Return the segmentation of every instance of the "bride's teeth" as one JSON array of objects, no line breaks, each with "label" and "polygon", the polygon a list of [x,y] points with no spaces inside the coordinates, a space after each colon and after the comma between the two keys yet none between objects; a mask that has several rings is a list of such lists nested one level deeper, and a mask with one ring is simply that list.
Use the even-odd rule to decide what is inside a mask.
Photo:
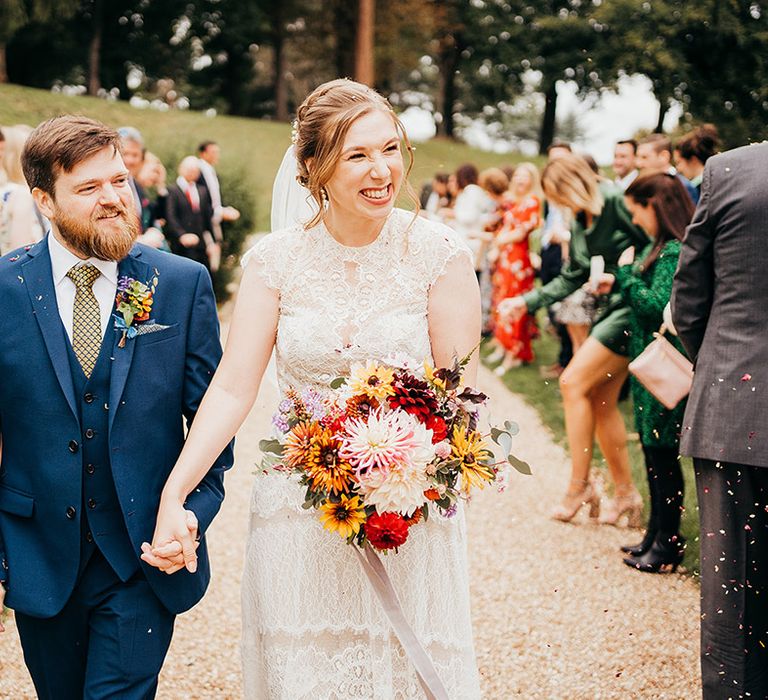
[{"label": "bride's teeth", "polygon": [[374,199],[383,199],[387,197],[388,193],[388,187],[381,189],[377,189],[363,190],[362,193],[366,197]]}]

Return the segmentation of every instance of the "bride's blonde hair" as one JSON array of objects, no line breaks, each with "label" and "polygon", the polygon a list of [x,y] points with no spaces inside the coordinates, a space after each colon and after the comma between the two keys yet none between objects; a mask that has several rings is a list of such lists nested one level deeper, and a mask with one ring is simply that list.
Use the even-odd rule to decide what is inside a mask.
[{"label": "bride's blonde hair", "polygon": [[[402,124],[385,98],[368,86],[348,79],[338,79],[321,84],[305,100],[299,108],[294,126],[294,141],[298,166],[298,181],[308,189],[318,205],[319,211],[305,226],[306,230],[315,227],[325,216],[324,188],[334,172],[341,155],[345,137],[351,126],[357,119],[377,109],[390,115],[399,135],[404,142],[410,158],[404,179],[405,189],[418,211],[419,200],[408,179],[413,166],[413,148]],[[308,160],[312,160],[312,168],[307,167]]]}]

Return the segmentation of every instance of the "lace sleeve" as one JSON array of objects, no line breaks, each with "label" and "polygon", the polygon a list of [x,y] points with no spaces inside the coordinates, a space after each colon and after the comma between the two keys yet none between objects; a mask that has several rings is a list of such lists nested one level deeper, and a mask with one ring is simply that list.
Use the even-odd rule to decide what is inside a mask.
[{"label": "lace sleeve", "polygon": [[472,268],[472,255],[468,246],[458,236],[454,231],[445,225],[429,222],[428,226],[430,230],[426,232],[429,237],[429,243],[425,246],[427,258],[427,264],[429,287],[433,286],[446,271],[450,263],[457,259],[462,259]]},{"label": "lace sleeve", "polygon": [[258,242],[241,257],[241,266],[244,268],[248,266],[255,267],[258,274],[270,288],[279,291],[282,286],[284,278],[289,244],[290,229],[263,235]]}]

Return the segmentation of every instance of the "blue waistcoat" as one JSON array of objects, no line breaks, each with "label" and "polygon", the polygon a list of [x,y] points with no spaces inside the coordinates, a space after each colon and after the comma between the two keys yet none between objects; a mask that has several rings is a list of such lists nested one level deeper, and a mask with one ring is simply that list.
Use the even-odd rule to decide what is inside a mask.
[{"label": "blue waistcoat", "polygon": [[75,392],[81,428],[82,482],[82,497],[81,512],[73,517],[79,517],[82,543],[80,569],[84,568],[95,546],[99,549],[115,572],[122,581],[127,581],[139,568],[138,552],[134,552],[123,517],[113,479],[108,445],[109,395],[112,343],[104,342],[90,379],[86,377],[71,345],[67,344],[69,361]]}]

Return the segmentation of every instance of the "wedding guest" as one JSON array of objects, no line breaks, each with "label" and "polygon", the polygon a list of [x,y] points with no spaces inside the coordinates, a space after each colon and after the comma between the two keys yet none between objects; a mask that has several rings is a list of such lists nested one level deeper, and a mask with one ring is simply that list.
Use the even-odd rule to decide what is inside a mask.
[{"label": "wedding guest", "polygon": [[496,260],[492,277],[493,342],[494,352],[486,359],[490,362],[501,362],[495,371],[500,376],[510,369],[533,361],[532,340],[536,332],[535,318],[529,313],[513,321],[498,317],[497,306],[503,299],[524,293],[534,289],[535,272],[531,262],[529,240],[531,233],[539,227],[541,220],[541,195],[538,169],[531,163],[520,163],[513,174],[510,190],[509,205],[504,208],[501,224],[492,245],[492,258]]},{"label": "wedding guest", "polygon": [[165,233],[173,252],[201,263],[210,271],[209,254],[214,243],[211,232],[212,224],[212,205],[206,188],[198,182],[200,171],[197,158],[188,155],[179,163],[177,180],[169,188],[166,213],[167,218]]},{"label": "wedding guest", "polygon": [[137,185],[141,187],[148,199],[148,204],[147,208],[150,225],[139,238],[140,242],[155,248],[170,251],[168,244],[162,232],[166,222],[166,214],[168,190],[166,182],[167,172],[161,160],[153,153],[146,151],[144,155],[144,160],[136,180]]},{"label": "wedding guest", "polygon": [[240,213],[236,208],[223,205],[222,200],[221,188],[216,167],[220,159],[221,150],[217,143],[209,140],[201,143],[198,147],[198,164],[200,168],[199,184],[205,185],[210,197],[213,210],[211,225],[211,231],[214,241],[208,252],[209,264],[212,271],[216,271],[220,263],[222,243],[224,239],[222,226],[222,222],[233,222],[240,218]]},{"label": "wedding guest", "polygon": [[[694,207],[682,183],[676,177],[663,173],[638,177],[626,191],[626,203],[635,224],[643,228],[652,240],[635,258],[635,248],[629,247],[621,254],[615,274],[604,274],[599,285],[599,292],[608,293],[614,285],[619,289],[626,304],[630,309],[630,357],[636,357],[651,343],[662,324],[664,308],[669,302],[683,237],[693,215]],[[624,559],[625,564],[646,572],[674,571],[682,559],[685,542],[679,531],[684,491],[684,483],[678,455],[685,400],[672,410],[665,408],[635,377],[631,377],[635,423],[644,455],[650,496],[650,514],[645,534],[640,544],[622,547],[630,556]],[[679,351],[684,352],[677,338],[668,334],[668,338]]]},{"label": "wedding guest", "polygon": [[476,273],[479,280],[485,261],[486,250],[491,237],[484,229],[494,209],[494,203],[478,184],[478,169],[472,164],[464,164],[457,169],[454,175],[455,189],[455,202],[452,209],[443,210],[446,220],[464,240],[472,251]]},{"label": "wedding guest", "polygon": [[719,137],[716,127],[711,124],[704,124],[685,135],[678,142],[675,148],[675,161],[678,171],[690,181],[696,192],[694,201],[698,202],[701,190],[701,186],[705,164],[709,158],[717,153],[719,149]]},{"label": "wedding guest", "polygon": [[442,222],[443,218],[440,214],[440,210],[450,207],[450,195],[448,189],[448,185],[449,177],[448,173],[439,172],[434,175],[429,186],[429,191],[424,199],[421,214],[427,218],[434,221]]},{"label": "wedding guest", "polygon": [[23,125],[3,127],[4,142],[2,169],[5,174],[5,183],[0,186],[0,255],[39,241],[43,236],[47,227],[47,223],[37,210],[34,200],[23,174],[21,162],[21,155],[31,128]]},{"label": "wedding guest", "polygon": [[[630,524],[638,520],[642,511],[642,500],[632,481],[624,422],[618,408],[618,396],[628,373],[629,357],[628,336],[630,312],[618,291],[614,291],[606,298],[587,339],[560,376],[571,462],[571,479],[563,501],[553,512],[553,518],[570,522],[583,505],[589,505],[591,516],[598,517],[601,500],[589,476],[595,435],[608,464],[616,495],[604,504],[600,522],[615,525],[623,514],[628,514]],[[559,276],[540,288],[502,302],[499,312],[515,319],[564,298],[589,281],[592,256],[602,256],[606,271],[615,273],[620,253],[629,246],[645,247],[648,239],[643,231],[632,223],[621,193],[611,182],[600,181],[582,158],[570,154],[552,161],[543,170],[542,182],[545,195],[549,201],[572,210],[573,219],[569,261]]]},{"label": "wedding guest", "polygon": [[614,154],[612,167],[615,175],[614,182],[623,192],[635,180],[638,175],[638,170],[635,163],[636,159],[637,145],[637,141],[633,139],[626,139],[617,142],[614,148]]},{"label": "wedding guest", "polygon": [[129,172],[129,184],[132,192],[134,208],[141,231],[146,231],[150,226],[151,213],[149,209],[149,200],[141,185],[137,181],[143,165],[146,151],[144,140],[139,130],[131,126],[123,126],[117,130],[120,137],[121,151],[125,165]]},{"label": "wedding guest", "polygon": [[[546,284],[560,275],[564,261],[567,260],[570,237],[569,224],[570,212],[545,200],[544,205],[544,222],[540,240],[541,248],[540,253],[541,263],[539,274],[542,284]],[[553,365],[541,368],[541,374],[546,379],[557,379],[573,357],[573,346],[567,327],[556,319],[554,307],[550,306],[547,310],[550,323],[556,334],[559,342],[558,359]],[[550,162],[573,152],[569,143],[554,141],[547,150],[547,157]]]},{"label": "wedding guest", "polygon": [[683,423],[681,454],[694,458],[701,536],[701,668],[704,700],[768,697],[768,434],[765,423],[768,410],[764,388],[768,357],[764,319],[768,298],[768,247],[764,244],[768,192],[765,185],[768,142],[721,153],[706,160],[700,201],[684,241],[672,293],[672,318],[681,340],[696,368]]},{"label": "wedding guest", "polygon": [[636,165],[642,175],[654,172],[664,172],[677,176],[685,187],[693,202],[697,200],[698,194],[697,190],[686,177],[678,172],[672,163],[672,143],[668,136],[658,133],[653,133],[641,140],[638,144],[636,158]]},{"label": "wedding guest", "polygon": [[479,280],[481,293],[483,333],[483,337],[490,337],[492,333],[493,319],[492,296],[492,271],[496,263],[497,256],[493,256],[492,240],[497,236],[502,225],[504,213],[512,203],[508,197],[509,179],[502,169],[496,168],[488,168],[479,174],[478,183],[493,203],[493,210],[488,216],[485,230],[489,235],[489,245],[484,258]]}]

